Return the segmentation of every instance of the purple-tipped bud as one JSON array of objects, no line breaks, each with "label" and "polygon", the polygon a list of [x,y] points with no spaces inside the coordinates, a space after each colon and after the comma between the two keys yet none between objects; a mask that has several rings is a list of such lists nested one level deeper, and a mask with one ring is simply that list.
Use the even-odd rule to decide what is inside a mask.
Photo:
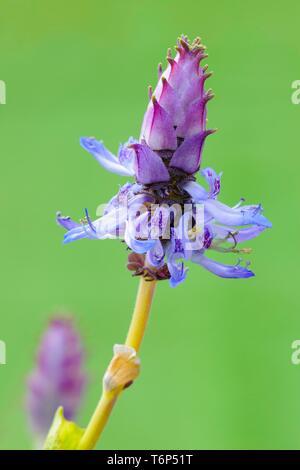
[{"label": "purple-tipped bud", "polygon": [[[146,112],[143,122],[140,139],[145,141],[150,148],[155,151],[164,150],[178,151],[183,140],[189,139],[200,134],[206,136],[206,104],[214,96],[210,91],[205,92],[204,87],[205,81],[212,74],[206,73],[206,67],[201,67],[199,62],[207,56],[204,52],[205,48],[198,37],[191,45],[187,38],[183,36],[179,40],[176,48],[177,54],[174,60],[169,50],[167,59],[169,64],[166,70],[161,75],[159,72],[159,81],[154,91]],[[176,165],[171,162],[171,166],[175,166],[187,173],[187,168],[192,168],[192,172],[197,171],[200,165],[188,164],[179,164],[176,157]],[[198,163],[200,159],[198,155],[199,145],[196,150]],[[202,149],[203,139],[199,149]],[[196,156],[192,156],[194,161]]]},{"label": "purple-tipped bud", "polygon": [[61,317],[56,317],[49,322],[49,325],[42,338],[39,347],[35,367],[28,379],[27,398],[26,400],[29,423],[32,431],[38,441],[43,440],[47,434],[58,406],[63,406],[65,418],[72,421],[77,411],[84,391],[86,380],[86,376],[83,370],[83,349],[80,337],[73,324],[71,318]]}]

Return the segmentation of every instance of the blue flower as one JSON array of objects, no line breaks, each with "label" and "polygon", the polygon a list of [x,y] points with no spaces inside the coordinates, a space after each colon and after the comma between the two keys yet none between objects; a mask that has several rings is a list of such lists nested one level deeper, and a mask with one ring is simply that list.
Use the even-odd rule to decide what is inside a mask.
[{"label": "blue flower", "polygon": [[[247,263],[243,267],[240,260],[234,265],[222,264],[210,259],[209,255],[213,250],[220,253],[250,253],[248,248],[240,248],[238,244],[256,237],[272,224],[265,218],[261,204],[245,205],[243,199],[233,208],[218,200],[221,188],[221,176],[211,168],[200,169],[203,148],[206,138],[215,131],[206,128],[206,105],[213,96],[211,92],[204,89],[205,80],[211,75],[199,64],[205,56],[203,47],[197,38],[191,45],[186,37],[181,37],[178,43],[175,60],[168,54],[168,68],[160,76],[158,84],[150,100],[145,116],[139,141],[131,137],[126,143],[120,145],[117,156],[113,155],[101,142],[92,137],[81,137],[81,145],[106,169],[121,176],[132,177],[135,181],[125,183],[105,207],[102,216],[92,222],[87,210],[81,224],[57,214],[57,221],[66,231],[64,244],[83,238],[93,239],[118,238],[124,241],[129,249],[139,256],[137,264],[137,274],[158,279],[170,278],[170,286],[175,287],[186,279],[187,271],[185,263],[190,261],[200,265],[212,273],[225,278],[246,278],[254,276]],[[198,173],[203,179],[204,186],[199,184],[196,179]]]}]

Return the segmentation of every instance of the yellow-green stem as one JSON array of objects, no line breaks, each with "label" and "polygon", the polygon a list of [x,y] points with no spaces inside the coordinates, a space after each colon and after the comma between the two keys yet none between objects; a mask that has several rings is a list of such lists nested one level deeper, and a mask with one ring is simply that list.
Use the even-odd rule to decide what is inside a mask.
[{"label": "yellow-green stem", "polygon": [[[156,285],[156,281],[147,281],[142,277],[141,277],[134,310],[128,333],[125,344],[133,348],[138,352],[144,335],[151,307],[153,297]],[[79,447],[80,450],[89,450],[94,448],[107,422],[115,403],[123,388],[119,388],[109,392],[103,391],[99,402],[80,442]]]}]

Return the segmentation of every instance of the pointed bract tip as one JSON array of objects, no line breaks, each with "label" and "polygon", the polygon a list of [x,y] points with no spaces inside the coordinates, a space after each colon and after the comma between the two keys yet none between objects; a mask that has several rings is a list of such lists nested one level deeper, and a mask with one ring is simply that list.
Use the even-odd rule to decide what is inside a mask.
[{"label": "pointed bract tip", "polygon": [[171,67],[173,67],[176,62],[172,57],[168,56],[167,55],[167,60]]},{"label": "pointed bract tip", "polygon": [[212,76],[213,76],[213,72],[207,72],[209,73],[205,73],[203,76],[203,80],[205,81]]},{"label": "pointed bract tip", "polygon": [[202,53],[204,54],[201,54],[200,58],[200,62],[205,59],[208,58],[209,55],[206,53]]},{"label": "pointed bract tip", "polygon": [[215,95],[211,89],[209,90],[205,93],[205,94],[203,98],[204,102],[206,103],[211,100],[215,97]]},{"label": "pointed bract tip", "polygon": [[217,128],[213,128],[211,129],[207,129],[203,131],[203,134],[204,138],[217,132],[218,130]]},{"label": "pointed bract tip", "polygon": [[159,63],[158,66],[158,78],[160,78],[163,72],[162,65],[162,63]]},{"label": "pointed bract tip", "polygon": [[187,41],[182,37],[179,39],[181,45],[187,53],[188,52],[190,51],[190,47]]},{"label": "pointed bract tip", "polygon": [[131,143],[133,144],[129,144],[127,147],[131,149],[135,150],[137,149],[139,145],[142,145],[138,143]]}]

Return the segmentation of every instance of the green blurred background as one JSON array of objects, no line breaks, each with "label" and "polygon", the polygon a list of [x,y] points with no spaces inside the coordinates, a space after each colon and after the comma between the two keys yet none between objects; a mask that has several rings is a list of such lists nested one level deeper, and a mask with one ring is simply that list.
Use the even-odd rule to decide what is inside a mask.
[{"label": "green blurred background", "polygon": [[217,278],[197,266],[191,266],[187,281],[173,291],[165,281],[159,284],[142,352],[142,376],[121,399],[98,447],[110,449],[205,449],[300,448],[300,366],[291,365],[291,343],[300,336],[299,244],[298,240],[300,107],[291,103],[291,83],[300,77],[299,2],[243,1],[186,2],[171,0],[69,1],[1,0],[0,77],[7,84],[7,105],[0,106],[1,132],[1,295],[0,338],[7,344],[7,365],[0,367],[0,449],[28,449],[32,445],[25,418],[24,399],[26,376],[32,367],[36,346],[50,314],[58,309],[73,311],[86,345],[90,385],[77,422],[85,426],[99,396],[102,375],[111,356],[113,344],[124,340],[134,301],[137,283],[125,269],[126,253],[122,244],[114,241],[92,242],[86,240],[66,246],[62,245],[63,232],[53,221],[56,210],[80,219],[86,206],[94,216],[97,205],[108,200],[124,179],[106,172],[78,145],[80,135],[96,135],[114,151],[129,135],[138,136],[147,100],[147,85],[156,83],[156,67],[179,34],[200,35],[208,48],[210,69],[215,73],[209,84],[217,96],[209,105],[209,124],[221,130],[207,141],[203,163],[223,172],[222,201],[234,205],[242,195],[250,202],[261,202],[275,227],[253,242],[252,267],[258,276],[248,280],[225,280]]}]

